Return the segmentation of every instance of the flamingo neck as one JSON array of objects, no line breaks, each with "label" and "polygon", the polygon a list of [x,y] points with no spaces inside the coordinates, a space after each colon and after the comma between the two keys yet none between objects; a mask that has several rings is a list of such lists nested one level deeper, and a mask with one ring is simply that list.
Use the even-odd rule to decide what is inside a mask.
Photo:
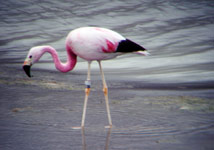
[{"label": "flamingo neck", "polygon": [[41,50],[43,50],[43,55],[46,52],[50,53],[52,56],[53,60],[55,64],[56,69],[57,69],[62,72],[66,72],[70,71],[75,67],[77,60],[77,56],[71,51],[70,47],[67,46],[66,48],[67,52],[67,61],[66,63],[62,63],[59,58],[58,55],[57,51],[52,47],[50,46],[43,46],[45,47]]}]

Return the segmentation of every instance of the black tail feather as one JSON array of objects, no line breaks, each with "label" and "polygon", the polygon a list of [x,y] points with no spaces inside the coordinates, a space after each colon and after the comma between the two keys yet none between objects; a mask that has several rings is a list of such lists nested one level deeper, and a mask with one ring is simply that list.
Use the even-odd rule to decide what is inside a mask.
[{"label": "black tail feather", "polygon": [[118,46],[116,52],[121,52],[126,53],[138,51],[143,51],[147,50],[143,47],[132,41],[128,39],[120,41]]}]

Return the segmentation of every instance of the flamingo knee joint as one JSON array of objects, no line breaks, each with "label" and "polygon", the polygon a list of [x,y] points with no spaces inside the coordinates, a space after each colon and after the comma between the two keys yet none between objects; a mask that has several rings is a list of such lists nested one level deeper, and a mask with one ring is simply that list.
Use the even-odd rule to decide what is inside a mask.
[{"label": "flamingo knee joint", "polygon": [[108,88],[106,87],[103,88],[104,95],[107,95],[108,93]]},{"label": "flamingo knee joint", "polygon": [[90,88],[86,88],[85,91],[86,95],[89,95],[90,91]]}]

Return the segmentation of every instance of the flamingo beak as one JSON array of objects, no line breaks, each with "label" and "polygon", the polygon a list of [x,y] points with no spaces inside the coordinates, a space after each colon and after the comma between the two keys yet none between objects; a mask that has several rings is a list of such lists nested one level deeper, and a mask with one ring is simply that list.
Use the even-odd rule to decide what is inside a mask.
[{"label": "flamingo beak", "polygon": [[30,72],[31,68],[31,62],[29,60],[25,60],[23,65],[23,69],[28,77],[32,77]]}]

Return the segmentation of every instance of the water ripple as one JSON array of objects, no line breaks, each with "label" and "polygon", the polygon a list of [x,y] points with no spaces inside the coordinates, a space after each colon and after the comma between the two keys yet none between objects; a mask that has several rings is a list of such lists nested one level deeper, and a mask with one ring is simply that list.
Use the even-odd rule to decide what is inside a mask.
[{"label": "water ripple", "polygon": [[[211,56],[213,56],[214,43],[213,41],[214,37],[211,31],[214,31],[213,20],[213,4],[208,1],[183,1],[174,0],[150,1],[146,0],[140,1],[136,0],[132,1],[115,1],[109,2],[102,0],[97,0],[88,2],[84,0],[72,2],[68,0],[59,1],[59,0],[50,1],[46,0],[42,1],[39,0],[29,1],[22,0],[18,1],[9,0],[0,2],[0,22],[1,26],[0,49],[0,60],[4,60],[21,63],[26,56],[27,51],[33,46],[40,45],[51,45],[57,49],[62,60],[66,60],[66,55],[64,42],[66,36],[70,30],[82,26],[103,26],[118,31],[123,35],[141,44],[150,51],[151,56],[145,59],[139,59],[137,56],[131,55],[124,56],[120,58],[122,63],[116,62],[118,66],[122,67],[123,65],[130,66],[128,69],[133,69],[129,64],[134,64],[135,68],[140,68],[145,69],[151,67],[158,72],[161,68],[163,72],[169,70],[182,74],[188,70],[196,71],[200,72],[202,67],[207,68],[214,63]],[[43,60],[52,61],[51,56],[44,55]],[[115,63],[115,60],[110,60],[109,63]],[[213,76],[213,71],[210,70],[210,76]],[[141,61],[138,64],[135,60]],[[160,68],[161,63],[164,66]],[[110,65],[113,67],[116,65]],[[201,67],[196,67],[197,65]]]}]

